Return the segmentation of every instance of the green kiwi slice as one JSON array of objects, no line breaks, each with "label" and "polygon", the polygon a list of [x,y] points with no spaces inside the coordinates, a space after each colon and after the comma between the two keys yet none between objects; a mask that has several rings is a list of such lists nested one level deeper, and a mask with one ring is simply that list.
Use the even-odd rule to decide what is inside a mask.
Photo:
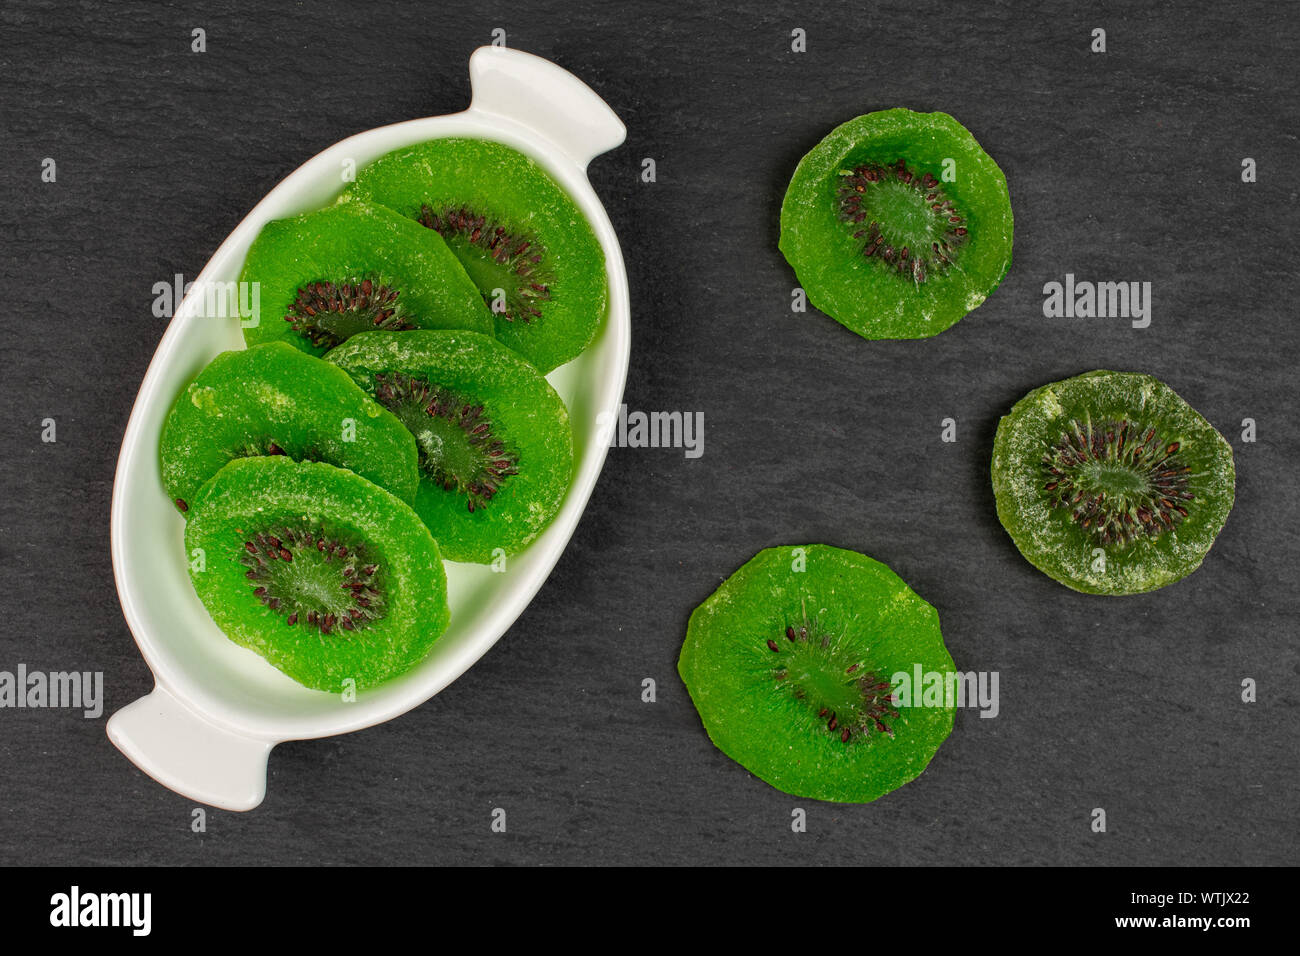
[{"label": "green kiwi slice", "polygon": [[952,729],[955,707],[946,695],[903,699],[894,693],[894,675],[924,673],[927,681],[949,682],[956,669],[943,641],[937,613],[885,565],[857,552],[817,544],[763,550],[729,578],[691,616],[678,670],[715,746],[773,787],[792,795],[838,802],[870,802],[919,776]]},{"label": "green kiwi slice", "polygon": [[406,503],[351,472],[325,463],[293,461],[284,457],[236,459],[223,467],[199,493],[186,525],[185,540],[193,586],[214,620],[231,641],[255,651],[284,673],[307,687],[334,692],[343,691],[349,678],[362,690],[407,671],[421,660],[449,623],[445,576],[438,547],[421,521]]},{"label": "green kiwi slice", "polygon": [[962,125],[947,114],[894,109],[862,115],[837,127],[800,161],[785,196],[781,212],[780,247],[813,305],[867,339],[912,339],[938,335],[981,304],[1001,282],[1011,263],[1013,218],[1005,175]]},{"label": "green kiwi slice", "polygon": [[540,533],[559,510],[573,474],[572,434],[565,405],[540,372],[516,353],[488,336],[458,331],[372,332],[356,336],[326,356],[401,421],[417,441],[421,477],[413,506],[438,541],[443,555],[453,561],[490,563],[498,557],[517,553]]},{"label": "green kiwi slice", "polygon": [[346,373],[283,342],[270,342],[218,355],[177,398],[164,422],[160,446],[162,479],[168,495],[182,513],[187,512],[202,485],[231,459],[268,455],[327,462],[351,470],[407,502],[413,502],[419,479],[415,442],[402,423],[359,388]]},{"label": "green kiwi slice", "polygon": [[334,205],[301,216],[267,223],[249,248],[240,282],[259,284],[259,322],[243,330],[248,345],[281,339],[318,356],[360,331],[461,328],[490,333],[493,321],[477,290],[440,237],[418,227],[384,207],[345,198]]},{"label": "green kiwi slice", "polygon": [[1231,447],[1218,431],[1169,387],[1147,374],[1098,370],[1034,389],[1001,420],[995,438],[991,473],[999,518],[1024,557],[1047,575],[1079,592],[1118,595],[1144,593],[1178,581],[1198,568],[1225,523],[1234,501],[1235,473]]},{"label": "green kiwi slice", "polygon": [[433,140],[387,154],[360,171],[349,191],[358,197],[390,207],[442,236],[492,309],[496,338],[524,356],[544,373],[576,357],[590,344],[606,312],[607,288],[604,253],[592,229],[574,201],[533,159],[504,144],[483,140],[450,138]]}]

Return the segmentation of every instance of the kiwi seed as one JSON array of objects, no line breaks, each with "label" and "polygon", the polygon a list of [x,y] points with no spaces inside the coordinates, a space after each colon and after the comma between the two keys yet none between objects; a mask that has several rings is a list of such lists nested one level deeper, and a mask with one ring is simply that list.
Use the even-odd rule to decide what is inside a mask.
[{"label": "kiwi seed", "polygon": [[348,544],[321,528],[280,526],[254,534],[246,541],[240,559],[255,596],[263,605],[285,617],[285,623],[291,626],[300,624],[328,636],[337,629],[349,632],[362,630],[383,614],[383,591],[378,581],[379,565],[366,559],[366,546],[362,543]]},{"label": "kiwi seed", "polygon": [[393,373],[381,373],[375,376],[375,398],[398,418],[417,439],[420,469],[447,491],[457,491],[465,496],[469,513],[484,509],[509,477],[518,473],[518,456],[494,433],[492,421],[481,404],[468,401],[449,389],[421,378]]},{"label": "kiwi seed", "polygon": [[373,277],[336,282],[328,280],[309,282],[299,288],[284,320],[317,347],[331,349],[358,332],[378,330],[403,331],[416,328],[406,317],[398,301],[399,290],[383,280]]},{"label": "kiwi seed", "polygon": [[[543,266],[547,251],[535,237],[509,231],[502,225],[463,206],[436,210],[423,203],[417,221],[440,234],[448,246],[461,260],[484,293],[485,301],[489,300],[489,289],[504,288],[506,300],[497,313],[504,319],[528,323],[542,315],[540,303],[550,300],[549,277]],[[496,272],[498,279],[504,271],[505,283],[496,283],[492,277],[481,275],[479,263]]]}]

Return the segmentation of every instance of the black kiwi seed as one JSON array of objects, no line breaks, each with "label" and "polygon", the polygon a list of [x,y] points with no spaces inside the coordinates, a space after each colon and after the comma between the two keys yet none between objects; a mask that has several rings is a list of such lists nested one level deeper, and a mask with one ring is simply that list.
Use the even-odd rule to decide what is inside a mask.
[{"label": "black kiwi seed", "polygon": [[384,596],[379,564],[368,559],[365,543],[348,542],[324,529],[306,526],[277,526],[252,534],[239,558],[255,597],[267,608],[281,615],[288,626],[302,625],[328,637],[337,631],[359,632],[383,616]]},{"label": "black kiwi seed", "polygon": [[[503,225],[464,206],[435,209],[425,204],[416,220],[421,224],[439,233],[454,251],[462,253],[467,246],[475,249],[478,256],[495,263],[513,277],[510,288],[505,288],[505,302],[498,312],[504,319],[528,323],[542,316],[540,304],[550,299],[550,278],[543,266],[547,251],[536,237],[509,230]],[[491,304],[489,295],[485,290],[484,297]]]},{"label": "black kiwi seed", "polygon": [[361,279],[337,282],[326,280],[310,282],[299,288],[293,302],[284,318],[294,330],[308,338],[315,346],[328,349],[336,346],[357,332],[377,330],[404,331],[416,328],[406,318],[398,302],[399,290],[373,276]]},{"label": "black kiwi seed", "polygon": [[[1188,475],[1191,469],[1178,459],[1179,442],[1164,443],[1154,428],[1126,420],[1106,422],[1100,425],[1072,420],[1057,442],[1043,456],[1044,490],[1048,493],[1052,507],[1069,509],[1076,523],[1099,544],[1128,545],[1142,538],[1156,538],[1175,528],[1188,514],[1195,495],[1189,490]],[[1117,478],[1127,473],[1130,477],[1127,489],[1116,491]],[[1109,496],[1095,478],[1104,473]]]},{"label": "black kiwi seed", "polygon": [[375,375],[375,398],[401,420],[416,438],[421,470],[448,491],[456,491],[465,496],[467,508],[471,513],[486,507],[511,475],[518,474],[518,456],[493,432],[493,423],[482,405],[465,399],[449,389],[423,379],[392,373]]}]

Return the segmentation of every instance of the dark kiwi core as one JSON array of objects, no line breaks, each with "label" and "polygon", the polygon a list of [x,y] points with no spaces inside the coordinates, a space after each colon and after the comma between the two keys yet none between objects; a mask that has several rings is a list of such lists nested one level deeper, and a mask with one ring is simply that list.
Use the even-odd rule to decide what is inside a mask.
[{"label": "dark kiwi core", "polygon": [[298,289],[296,297],[284,319],[297,332],[303,335],[317,347],[331,349],[358,332],[378,330],[403,331],[415,328],[406,318],[398,302],[399,292],[391,283],[374,277],[338,281],[322,280],[308,283]]},{"label": "dark kiwi core", "polygon": [[964,219],[934,176],[908,168],[904,160],[900,159],[892,164],[865,163],[842,173],[838,192],[840,218],[854,229],[853,237],[864,242],[862,253],[867,259],[878,258],[894,271],[920,285],[934,275],[947,271],[957,260],[959,249],[967,240],[968,232]]},{"label": "dark kiwi core", "polygon": [[301,625],[325,635],[360,631],[383,616],[384,601],[379,565],[367,556],[365,543],[350,542],[320,527],[283,525],[252,533],[244,543],[241,559],[254,596],[268,608],[283,616],[288,626]]},{"label": "dark kiwi core", "polygon": [[1188,504],[1195,499],[1187,481],[1191,469],[1178,459],[1179,442],[1163,442],[1155,428],[1127,420],[1105,422],[1099,425],[1074,420],[1043,456],[1044,489],[1053,508],[1067,508],[1075,522],[1099,544],[1125,546],[1144,538],[1159,538],[1189,515]]},{"label": "dark kiwi core", "polygon": [[765,641],[772,655],[773,679],[821,721],[827,732],[845,744],[865,740],[874,732],[894,736],[888,721],[898,717],[890,682],[870,669],[853,643],[821,629],[815,619],[806,619],[786,626],[783,636]]},{"label": "dark kiwi core", "polygon": [[[541,304],[551,298],[550,287],[551,279],[544,266],[547,251],[535,237],[512,230],[464,206],[435,209],[424,204],[416,221],[440,234],[482,293],[492,311],[510,321],[530,322],[542,316]],[[496,290],[501,290],[503,301],[498,300]]]},{"label": "dark kiwi core", "polygon": [[471,513],[485,508],[509,477],[518,473],[518,458],[494,432],[493,425],[482,404],[474,403],[439,385],[420,378],[396,374],[382,373],[375,377],[375,398],[398,418],[416,438],[421,470],[444,489],[462,494]]}]

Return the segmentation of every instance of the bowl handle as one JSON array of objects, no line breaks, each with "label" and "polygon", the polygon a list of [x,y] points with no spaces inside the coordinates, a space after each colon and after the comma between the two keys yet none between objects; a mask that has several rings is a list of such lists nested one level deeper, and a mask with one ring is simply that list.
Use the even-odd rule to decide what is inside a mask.
[{"label": "bowl handle", "polygon": [[114,713],[106,725],[109,739],[140,769],[168,788],[197,801],[232,811],[249,811],[261,803],[265,795],[267,762],[273,743],[229,731],[188,708],[158,684],[153,692]]},{"label": "bowl handle", "polygon": [[621,144],[626,136],[626,128],[613,111],[593,90],[572,74],[546,59],[520,51],[503,47],[480,47],[470,56],[469,69],[473,93],[471,109],[495,114],[527,127],[555,145],[584,171],[593,158]]}]

